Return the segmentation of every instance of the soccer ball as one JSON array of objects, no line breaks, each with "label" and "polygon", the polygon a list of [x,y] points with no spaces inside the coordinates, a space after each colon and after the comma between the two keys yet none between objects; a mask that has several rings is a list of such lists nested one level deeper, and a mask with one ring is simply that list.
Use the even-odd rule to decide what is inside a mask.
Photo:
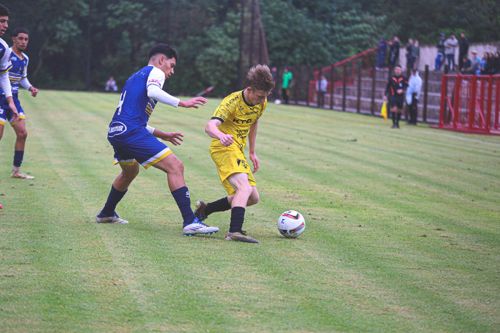
[{"label": "soccer ball", "polygon": [[287,238],[296,238],[300,236],[304,232],[305,228],[305,221],[303,216],[299,212],[292,210],[288,210],[281,214],[278,220],[277,225],[280,234]]}]

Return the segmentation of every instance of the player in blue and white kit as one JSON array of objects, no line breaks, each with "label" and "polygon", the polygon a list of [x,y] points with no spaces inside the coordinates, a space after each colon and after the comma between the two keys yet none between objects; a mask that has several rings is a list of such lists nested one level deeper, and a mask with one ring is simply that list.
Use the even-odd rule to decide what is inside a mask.
[{"label": "player in blue and white kit", "polygon": [[166,132],[150,127],[147,123],[158,101],[176,107],[196,108],[206,103],[206,99],[202,97],[196,97],[186,101],[182,101],[162,90],[165,79],[173,75],[177,59],[177,52],[166,44],[159,44],[152,48],[149,54],[149,64],[129,77],[122,91],[119,103],[108,129],[108,140],[114,148],[116,163],[120,164],[122,171],[114,181],[106,202],[103,208],[96,218],[97,223],[114,223],[127,224],[127,221],[119,217],[115,210],[117,205],[125,194],[129,186],[139,172],[139,163],[145,168],[153,166],[167,173],[168,186],[178,206],[183,218],[183,231],[184,235],[209,234],[217,232],[219,228],[208,226],[197,219],[192,212],[189,191],[185,183],[182,163],[175,155],[168,146],[156,138],[168,141],[176,145],[182,142],[182,134],[178,132]]},{"label": "player in blue and white kit", "polygon": [[14,102],[18,112],[19,116],[17,121],[12,121],[12,112],[2,91],[0,91],[0,108],[4,111],[0,115],[0,125],[3,133],[4,124],[8,121],[10,121],[16,135],[15,149],[13,162],[12,177],[22,179],[33,179],[33,176],[22,173],[20,169],[24,156],[25,145],[28,133],[26,127],[26,117],[18,97],[18,92],[20,87],[24,88],[30,91],[32,96],[35,98],[39,90],[30,83],[27,75],[27,71],[29,60],[28,56],[24,52],[28,45],[29,38],[28,31],[22,28],[18,28],[13,31],[12,37],[13,45],[11,49],[11,56],[10,58],[12,67],[9,71],[9,77],[12,89],[12,94]]},{"label": "player in blue and white kit", "polygon": [[[11,67],[10,56],[11,51],[5,41],[0,38],[0,88],[3,94],[5,101],[11,113],[11,121],[14,122],[18,119],[18,112],[12,96],[12,88],[9,79],[8,72]],[[8,28],[9,12],[7,8],[0,4],[0,37],[3,36]],[[6,112],[7,111],[0,107],[0,139],[3,135],[4,125],[3,117]]]},{"label": "player in blue and white kit", "polygon": [[[8,76],[8,71],[11,67],[10,60],[10,50],[4,40],[0,38],[0,87],[5,93],[5,98],[13,114],[12,119],[16,120],[18,116],[17,109],[13,101],[10,82]],[[4,6],[0,3],[0,37],[4,35],[8,28],[9,14],[9,10]],[[4,126],[0,126],[0,139],[3,134],[3,130]],[[3,112],[0,108],[0,113],[4,113]],[[0,202],[0,208],[3,208],[1,204]]]}]

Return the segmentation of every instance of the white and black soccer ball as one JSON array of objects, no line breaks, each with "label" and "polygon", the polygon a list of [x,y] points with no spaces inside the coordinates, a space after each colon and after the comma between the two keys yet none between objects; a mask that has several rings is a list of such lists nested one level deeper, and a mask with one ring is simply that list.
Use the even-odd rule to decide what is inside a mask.
[{"label": "white and black soccer ball", "polygon": [[296,238],[300,236],[304,232],[305,228],[305,220],[302,214],[296,211],[292,210],[288,210],[281,214],[278,220],[277,225],[280,234],[287,238]]}]

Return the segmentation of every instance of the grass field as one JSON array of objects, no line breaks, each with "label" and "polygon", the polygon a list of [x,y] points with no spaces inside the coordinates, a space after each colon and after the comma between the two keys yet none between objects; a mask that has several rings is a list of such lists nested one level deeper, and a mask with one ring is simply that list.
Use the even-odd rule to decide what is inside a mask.
[{"label": "grass field", "polygon": [[[119,168],[112,166],[112,150],[106,139],[106,129],[118,100],[118,95],[43,91],[35,100],[24,93],[21,97],[29,116],[29,138],[24,169],[37,177],[33,182],[9,179],[14,136],[8,127],[0,144],[0,200],[5,206],[0,212],[0,332],[432,332],[498,332],[500,328],[500,138],[458,134],[420,126],[391,130],[388,123],[372,117],[298,107],[270,105],[259,126],[258,151],[263,169],[256,174],[262,202],[248,209],[245,228],[262,243],[255,245],[223,241],[230,214],[212,215],[207,222],[223,229],[213,238],[182,238],[180,216],[160,170],[142,171],[117,211],[131,223],[127,225],[96,225],[93,217],[101,207]],[[202,129],[218,101],[214,100],[200,110],[178,110],[158,105],[150,125],[185,132],[185,143],[173,150],[184,162],[192,198],[216,199],[224,195],[207,150],[209,142]],[[298,240],[287,240],[278,235],[275,225],[280,212],[293,208],[306,215],[307,231]]]}]

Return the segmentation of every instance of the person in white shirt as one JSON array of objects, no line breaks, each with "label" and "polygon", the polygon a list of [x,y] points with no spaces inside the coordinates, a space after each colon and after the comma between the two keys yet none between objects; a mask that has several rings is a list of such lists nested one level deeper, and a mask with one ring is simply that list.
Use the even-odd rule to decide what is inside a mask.
[{"label": "person in white shirt", "polygon": [[324,107],[324,98],[327,91],[328,82],[325,76],[321,75],[320,79],[316,81],[316,90],[318,98],[318,108],[320,108]]},{"label": "person in white shirt", "polygon": [[406,91],[406,101],[409,111],[408,124],[415,125],[417,124],[417,120],[418,112],[417,108],[420,97],[422,86],[422,80],[419,75],[418,70],[414,69],[409,79],[408,87]]}]

